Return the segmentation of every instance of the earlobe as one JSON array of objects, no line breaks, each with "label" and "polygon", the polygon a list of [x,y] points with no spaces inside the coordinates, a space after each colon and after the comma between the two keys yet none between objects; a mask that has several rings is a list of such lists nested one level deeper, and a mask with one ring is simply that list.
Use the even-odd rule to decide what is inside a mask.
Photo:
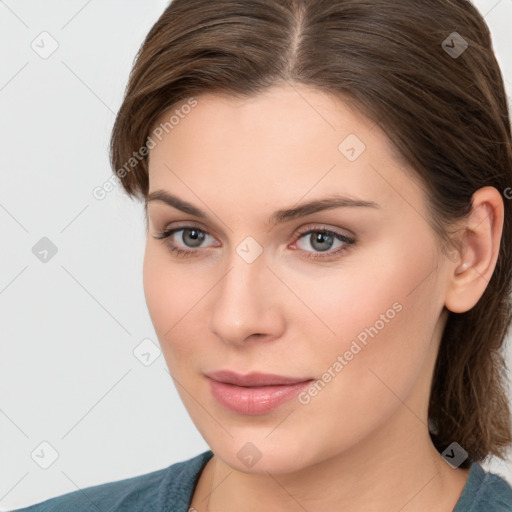
[{"label": "earlobe", "polygon": [[463,231],[461,239],[461,254],[459,262],[449,265],[449,282],[446,292],[445,305],[448,310],[457,313],[465,312],[471,309],[478,301],[483,294],[493,274],[498,257],[504,218],[504,205],[499,191],[493,187],[483,187],[474,193],[472,199],[472,207],[467,218],[462,227]]}]

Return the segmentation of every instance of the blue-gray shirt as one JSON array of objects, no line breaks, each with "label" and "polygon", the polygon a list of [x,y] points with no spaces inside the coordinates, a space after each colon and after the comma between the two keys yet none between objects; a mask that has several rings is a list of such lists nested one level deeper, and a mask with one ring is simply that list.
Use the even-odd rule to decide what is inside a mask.
[{"label": "blue-gray shirt", "polygon": [[[194,490],[202,469],[214,454],[209,450],[190,459],[153,472],[122,480],[92,486],[56,497],[13,512],[135,512],[139,511],[150,512],[188,512]],[[458,502],[453,512],[512,512],[512,489],[508,483],[499,476],[485,471],[479,464],[473,463],[470,468],[468,479]]]}]

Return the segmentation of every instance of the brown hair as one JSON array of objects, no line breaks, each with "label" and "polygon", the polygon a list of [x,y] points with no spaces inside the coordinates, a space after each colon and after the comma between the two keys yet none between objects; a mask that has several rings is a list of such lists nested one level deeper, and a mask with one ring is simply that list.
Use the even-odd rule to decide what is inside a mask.
[{"label": "brown hair", "polygon": [[[111,142],[111,163],[128,195],[146,197],[148,190],[147,144],[156,120],[164,111],[197,93],[214,92],[250,97],[273,85],[302,84],[351,100],[365,114],[380,124],[398,151],[424,185],[428,197],[429,221],[445,247],[450,244],[449,223],[465,218],[470,209],[473,192],[484,186],[492,186],[502,193],[512,185],[512,155],[510,123],[502,76],[493,52],[489,30],[479,12],[466,0],[215,0],[173,0],[153,26],[138,53],[113,130]],[[431,389],[429,409],[430,433],[437,450],[442,451],[455,440],[470,454],[463,468],[491,454],[504,457],[504,447],[511,445],[511,429],[502,346],[512,315],[510,298],[512,279],[512,201],[506,199],[504,226],[496,268],[482,297],[470,311],[458,314],[450,312],[441,342]],[[466,42],[468,47],[460,56],[449,52],[450,48],[463,49]]]}]

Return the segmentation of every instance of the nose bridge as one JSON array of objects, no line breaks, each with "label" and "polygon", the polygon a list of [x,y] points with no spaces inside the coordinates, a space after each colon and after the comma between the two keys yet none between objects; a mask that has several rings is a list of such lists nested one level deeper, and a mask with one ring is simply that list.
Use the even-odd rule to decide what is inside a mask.
[{"label": "nose bridge", "polygon": [[276,297],[274,288],[276,285],[274,276],[266,267],[266,262],[262,252],[254,258],[254,251],[249,259],[247,256],[255,248],[241,243],[229,258],[229,269],[218,285],[213,301],[210,322],[210,329],[224,341],[234,343],[242,342],[252,334],[269,335],[276,335],[282,324],[279,318],[279,311],[274,306]]}]

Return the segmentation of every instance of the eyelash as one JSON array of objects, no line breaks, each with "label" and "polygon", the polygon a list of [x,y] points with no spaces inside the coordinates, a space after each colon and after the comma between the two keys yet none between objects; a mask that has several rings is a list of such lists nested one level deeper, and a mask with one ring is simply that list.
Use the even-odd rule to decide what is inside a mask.
[{"label": "eyelash", "polygon": [[[348,249],[348,247],[356,243],[356,240],[340,233],[331,230],[318,228],[311,228],[307,229],[299,229],[295,235],[296,241],[305,236],[314,233],[319,233],[331,236],[343,242],[344,245],[334,250],[324,251],[323,252],[305,251],[306,255],[305,257],[311,259],[324,259],[339,255]],[[184,230],[196,230],[208,236],[213,236],[207,231],[194,226],[188,225],[162,231],[156,236],[154,236],[155,239],[167,241],[165,240],[175,233]],[[171,252],[180,257],[194,257],[199,256],[199,250],[193,250],[183,249],[166,242],[167,247]]]}]

